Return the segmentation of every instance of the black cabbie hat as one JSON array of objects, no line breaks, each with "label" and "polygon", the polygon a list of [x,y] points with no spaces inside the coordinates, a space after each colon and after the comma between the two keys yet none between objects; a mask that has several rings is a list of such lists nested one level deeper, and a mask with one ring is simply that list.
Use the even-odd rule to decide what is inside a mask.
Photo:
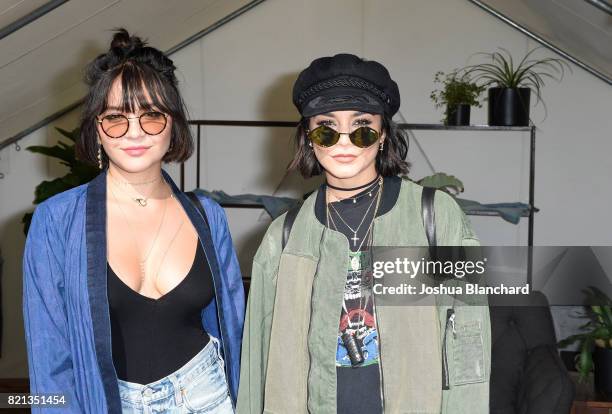
[{"label": "black cabbie hat", "polygon": [[324,57],[316,59],[304,70],[300,73],[294,85],[293,92],[293,102],[303,117],[309,117],[328,112],[340,110],[356,110],[369,113],[386,114],[391,117],[397,112],[400,106],[400,96],[397,84],[392,80],[388,71],[383,65],[375,61],[367,61],[351,54],[338,54],[332,57]]}]

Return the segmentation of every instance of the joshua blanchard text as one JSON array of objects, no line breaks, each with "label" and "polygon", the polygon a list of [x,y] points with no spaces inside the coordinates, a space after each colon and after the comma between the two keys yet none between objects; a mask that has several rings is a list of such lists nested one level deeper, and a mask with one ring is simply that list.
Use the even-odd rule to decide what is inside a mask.
[{"label": "joshua blanchard text", "polygon": [[446,286],[442,284],[431,286],[424,284],[417,286],[403,283],[398,286],[384,286],[379,283],[375,283],[373,287],[374,293],[378,295],[424,295],[431,294],[454,295],[472,294],[479,295],[489,294],[502,295],[510,295],[529,294],[530,288],[528,283],[522,286],[508,286],[501,284],[498,286],[486,286],[475,284],[467,283],[463,285],[455,286]]}]

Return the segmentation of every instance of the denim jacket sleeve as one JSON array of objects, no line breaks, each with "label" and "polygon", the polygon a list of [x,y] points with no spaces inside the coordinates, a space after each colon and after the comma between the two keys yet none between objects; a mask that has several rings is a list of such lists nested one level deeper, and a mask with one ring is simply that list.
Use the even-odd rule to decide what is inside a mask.
[{"label": "denim jacket sleeve", "polygon": [[224,210],[217,204],[216,206],[215,223],[214,227],[215,233],[213,236],[218,255],[219,263],[220,268],[225,272],[225,274],[233,301],[235,311],[241,322],[240,327],[241,332],[245,309],[245,305],[244,288],[239,264],[233,242]]},{"label": "denim jacket sleeve", "polygon": [[[23,263],[23,308],[30,381],[30,390],[31,394],[49,393],[65,395],[68,406],[57,410],[63,412],[83,412],[79,405],[75,390],[75,380],[68,331],[66,308],[63,295],[64,289],[64,271],[65,245],[56,225],[46,206],[42,204],[35,211],[27,237]],[[41,412],[41,408],[33,407],[32,413]]]},{"label": "denim jacket sleeve", "polygon": [[219,267],[224,280],[230,300],[224,301],[223,310],[229,337],[229,345],[233,363],[229,368],[231,379],[229,384],[232,389],[232,396],[237,396],[240,368],[239,359],[245,312],[245,302],[244,289],[241,272],[224,210],[215,202],[208,198],[200,198],[204,205],[210,223],[211,233],[217,256]]}]

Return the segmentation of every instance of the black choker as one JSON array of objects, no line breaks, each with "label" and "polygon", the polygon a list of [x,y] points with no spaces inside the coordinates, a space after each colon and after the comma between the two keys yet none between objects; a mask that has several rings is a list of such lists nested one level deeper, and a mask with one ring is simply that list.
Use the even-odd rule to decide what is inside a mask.
[{"label": "black choker", "polygon": [[351,188],[347,188],[337,187],[332,185],[327,182],[326,181],[326,186],[335,190],[342,191],[353,191],[365,188],[370,186],[376,182],[379,178],[378,174],[377,177],[373,180],[363,185]]}]

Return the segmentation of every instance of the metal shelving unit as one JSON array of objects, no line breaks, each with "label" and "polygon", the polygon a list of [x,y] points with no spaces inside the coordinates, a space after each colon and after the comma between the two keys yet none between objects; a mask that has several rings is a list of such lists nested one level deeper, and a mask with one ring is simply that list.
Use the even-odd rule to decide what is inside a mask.
[{"label": "metal shelving unit", "polygon": [[[530,132],[529,187],[529,210],[521,216],[528,219],[528,246],[533,247],[534,215],[538,210],[534,202],[536,129],[535,125],[520,127],[477,125],[461,126],[448,126],[441,124],[398,123],[399,128],[413,131],[422,130],[455,131],[480,131],[493,132],[497,131]],[[196,188],[200,187],[200,152],[201,130],[202,126],[262,127],[296,128],[297,121],[257,121],[211,120],[193,120],[188,123],[197,127],[196,144]],[[237,208],[263,208],[258,204],[246,204],[224,203],[222,207]],[[531,284],[532,264],[532,250],[529,248],[528,269],[528,280]],[[483,216],[500,216],[495,212],[484,212],[472,212],[468,215]],[[181,164],[180,186],[184,191],[184,164]]]},{"label": "metal shelving unit", "polygon": [[[414,130],[436,130],[459,131],[503,131],[526,132],[530,132],[529,191],[529,211],[522,216],[528,218],[528,246],[533,246],[534,218],[534,213],[540,210],[535,207],[534,196],[535,172],[535,156],[536,128],[534,125],[522,127],[496,126],[481,125],[459,126],[448,126],[440,124],[415,124],[403,123],[398,126],[403,129]],[[481,212],[483,213],[470,214],[482,216],[497,215],[496,213]]]}]

